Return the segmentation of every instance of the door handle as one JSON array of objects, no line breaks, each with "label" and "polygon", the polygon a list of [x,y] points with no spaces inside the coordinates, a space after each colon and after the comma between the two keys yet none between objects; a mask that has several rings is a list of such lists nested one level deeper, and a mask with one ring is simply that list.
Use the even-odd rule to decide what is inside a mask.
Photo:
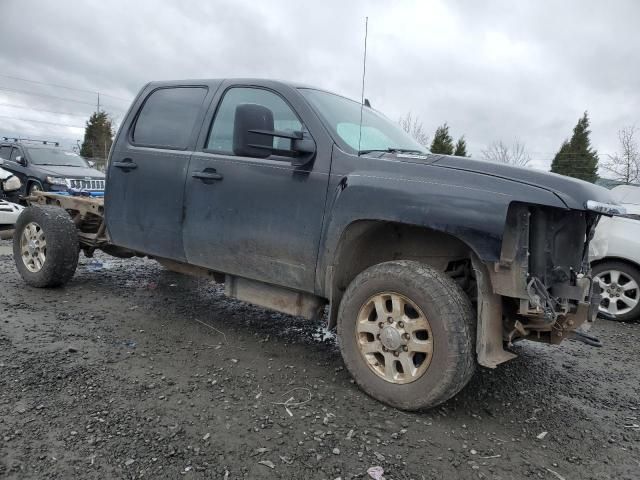
[{"label": "door handle", "polygon": [[138,168],[137,164],[133,162],[130,158],[126,158],[119,162],[114,162],[113,165],[114,167],[119,168],[126,172]]},{"label": "door handle", "polygon": [[212,180],[222,180],[223,176],[215,171],[214,169],[206,169],[208,170],[197,172],[193,172],[191,177],[199,179],[203,181]]}]

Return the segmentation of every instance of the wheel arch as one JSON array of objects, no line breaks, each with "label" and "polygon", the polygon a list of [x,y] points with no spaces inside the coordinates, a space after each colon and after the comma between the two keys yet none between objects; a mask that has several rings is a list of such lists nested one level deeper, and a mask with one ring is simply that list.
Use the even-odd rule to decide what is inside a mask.
[{"label": "wheel arch", "polygon": [[592,268],[603,263],[614,261],[624,263],[634,267],[640,271],[640,263],[634,261],[624,257],[614,256],[608,256],[593,261],[591,264]]},{"label": "wheel arch", "polygon": [[43,182],[41,180],[36,177],[28,177],[25,183],[25,193],[28,194],[30,189],[33,184],[37,183],[41,188],[41,190],[44,190]]},{"label": "wheel arch", "polygon": [[332,328],[336,325],[338,308],[343,295],[350,282],[360,273],[371,266],[391,260],[417,260],[444,272],[451,262],[458,260],[471,260],[471,256],[478,253],[467,243],[450,233],[423,226],[390,221],[362,219],[353,221],[343,230],[332,261],[328,288],[330,292],[330,302],[328,327]]}]

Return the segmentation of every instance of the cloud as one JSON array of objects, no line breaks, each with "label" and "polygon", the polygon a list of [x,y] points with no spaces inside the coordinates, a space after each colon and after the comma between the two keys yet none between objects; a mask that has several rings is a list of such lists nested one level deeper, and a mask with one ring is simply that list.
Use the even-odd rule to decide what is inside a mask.
[{"label": "cloud", "polygon": [[[603,153],[617,150],[616,130],[638,122],[640,66],[634,61],[640,33],[635,24],[640,14],[640,3],[630,0],[611,3],[574,0],[560,2],[462,1],[347,2],[332,0],[322,2],[288,1],[252,2],[248,0],[194,1],[69,1],[3,0],[0,6],[3,27],[0,31],[0,74],[102,92],[102,105],[118,120],[124,115],[128,101],[148,80],[255,76],[293,80],[316,85],[359,99],[360,95],[364,17],[370,16],[366,94],[375,107],[394,119],[409,111],[420,117],[429,133],[446,120],[455,136],[465,134],[471,152],[477,155],[492,141],[518,138],[526,144],[537,167],[546,167],[564,138],[568,137],[579,116],[587,109],[592,117],[593,144]],[[81,127],[97,99],[97,94],[23,82],[0,76],[0,132],[74,140],[82,137],[82,129],[7,119],[12,116]],[[74,100],[18,94],[1,88],[17,89]],[[5,104],[73,114],[67,115],[9,107]]]}]

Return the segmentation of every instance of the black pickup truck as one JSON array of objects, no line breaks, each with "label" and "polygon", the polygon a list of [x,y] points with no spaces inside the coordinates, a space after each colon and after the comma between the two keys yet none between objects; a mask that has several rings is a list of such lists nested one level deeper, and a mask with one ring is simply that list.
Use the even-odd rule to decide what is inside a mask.
[{"label": "black pickup truck", "polygon": [[600,216],[622,212],[604,188],[557,175],[464,158],[430,154],[391,121],[368,106],[320,89],[285,82],[254,80],[199,80],[148,83],[140,92],[122,123],[110,153],[105,200],[36,192],[17,222],[13,256],[24,281],[39,288],[63,285],[73,277],[80,249],[89,257],[97,248],[117,257],[149,256],[171,270],[224,282],[227,295],[276,310],[313,319],[327,313],[328,327],[336,327],[344,362],[359,385],[373,397],[404,410],[431,407],[451,398],[470,380],[476,364],[493,368],[515,356],[507,348],[522,338],[556,344],[569,337],[595,342],[594,338],[575,330],[594,320],[599,302],[599,287],[591,279],[587,248]]}]

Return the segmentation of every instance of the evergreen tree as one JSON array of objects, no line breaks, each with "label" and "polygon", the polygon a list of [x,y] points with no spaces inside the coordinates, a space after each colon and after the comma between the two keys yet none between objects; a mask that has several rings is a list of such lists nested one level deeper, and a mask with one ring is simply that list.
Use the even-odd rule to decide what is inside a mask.
[{"label": "evergreen tree", "polygon": [[464,139],[464,135],[459,138],[459,139],[456,144],[454,154],[456,156],[466,157],[468,156],[466,147],[466,140]]},{"label": "evergreen tree", "polygon": [[591,148],[590,140],[589,119],[586,111],[574,127],[573,134],[570,140],[565,140],[552,162],[551,171],[560,174],[585,180],[593,183],[597,180],[598,160],[597,151]]},{"label": "evergreen tree", "polygon": [[452,155],[454,151],[454,147],[453,140],[449,132],[449,127],[446,122],[443,125],[439,126],[436,130],[430,149],[431,153],[441,154]]},{"label": "evergreen tree", "polygon": [[84,139],[80,151],[81,156],[89,158],[100,158],[104,159],[107,157],[113,141],[113,133],[112,122],[107,113],[103,111],[99,112],[94,112],[86,123]]}]

